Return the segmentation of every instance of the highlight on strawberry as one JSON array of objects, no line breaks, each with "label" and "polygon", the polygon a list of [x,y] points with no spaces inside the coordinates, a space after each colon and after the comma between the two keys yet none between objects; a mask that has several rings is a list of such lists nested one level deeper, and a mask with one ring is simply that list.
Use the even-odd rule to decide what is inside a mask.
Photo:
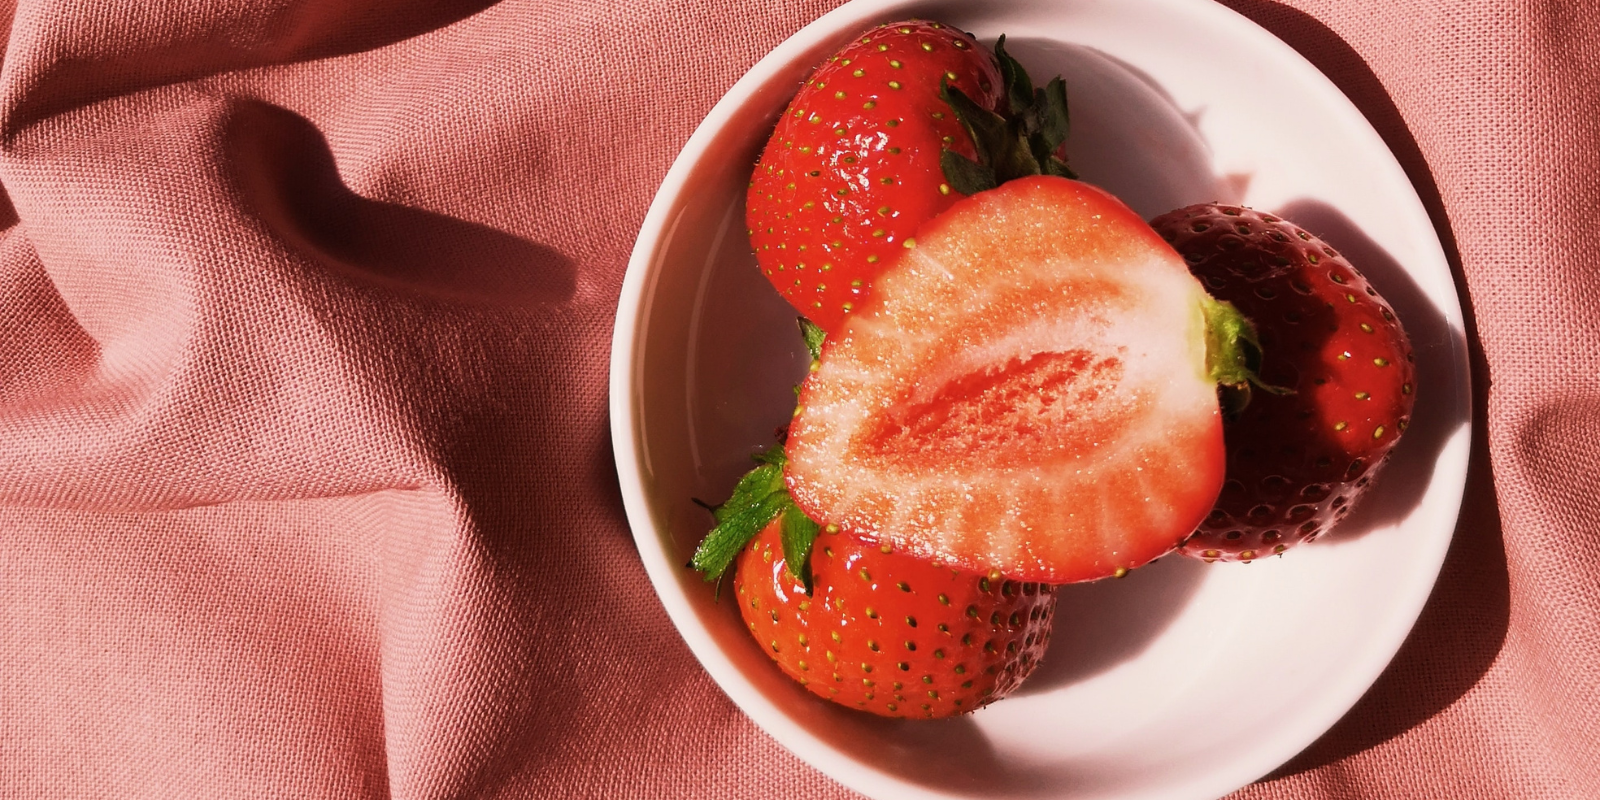
[{"label": "highlight on strawberry", "polygon": [[1347,513],[1409,422],[1415,388],[1409,344],[1391,308],[1331,246],[1281,218],[1231,206],[1191,206],[1146,223],[1113,195],[1077,180],[1063,153],[1070,126],[1064,82],[1058,76],[1039,88],[998,39],[992,54],[969,35],[934,21],[880,25],[848,44],[810,75],[781,117],[754,171],[747,198],[747,222],[759,269],[797,310],[812,363],[790,425],[712,515],[715,523],[689,564],[714,582],[734,567],[734,594],[748,631],[782,670],[818,696],[884,716],[935,717],[968,712],[1007,695],[1036,667],[1050,637],[1057,584],[1118,577],[1173,550],[1207,561],[1250,561],[1318,537]]}]

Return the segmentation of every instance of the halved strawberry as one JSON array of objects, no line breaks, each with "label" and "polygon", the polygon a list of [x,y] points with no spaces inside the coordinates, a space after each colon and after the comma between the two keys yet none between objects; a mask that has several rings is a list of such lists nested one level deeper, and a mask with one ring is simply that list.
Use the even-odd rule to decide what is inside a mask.
[{"label": "halved strawberry", "polygon": [[1255,323],[1263,351],[1261,369],[1263,380],[1295,390],[1291,393],[1257,394],[1224,425],[1228,456],[1227,480],[1213,510],[1181,548],[1182,554],[1206,560],[1245,561],[1283,552],[1296,543],[1316,538],[1349,513],[1409,423],[1415,397],[1411,346],[1393,310],[1359,272],[1330,245],[1285,219],[1238,206],[1205,204],[1175,210],[1152,220],[1152,225],[1183,255],[1214,297],[1231,302]]},{"label": "halved strawberry", "polygon": [[1224,478],[1224,448],[1216,385],[1241,360],[1225,329],[1240,322],[1230,309],[1211,300],[1177,254],[1131,210],[1103,190],[1065,178],[1037,176],[1016,179],[967,198],[919,230],[913,248],[879,278],[874,300],[829,337],[818,369],[805,381],[787,442],[789,493],[809,516],[914,555],[971,571],[1051,584],[1117,575],[1171,550],[1209,512]]}]

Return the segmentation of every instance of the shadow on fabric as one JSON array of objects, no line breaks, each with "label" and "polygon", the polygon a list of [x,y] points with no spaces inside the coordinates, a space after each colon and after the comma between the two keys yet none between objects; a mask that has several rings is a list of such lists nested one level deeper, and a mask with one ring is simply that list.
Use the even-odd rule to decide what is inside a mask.
[{"label": "shadow on fabric", "polygon": [[5,189],[3,185],[0,185],[0,230],[8,229],[20,220],[14,206],[10,199],[9,194]]},{"label": "shadow on fabric", "polygon": [[1489,373],[1466,288],[1458,250],[1440,194],[1427,163],[1397,106],[1359,53],[1328,27],[1309,15],[1271,0],[1220,0],[1292,46],[1335,83],[1365,115],[1401,164],[1435,225],[1463,302],[1473,386],[1473,446],[1464,500],[1454,538],[1432,594],[1405,644],[1371,689],[1344,718],[1308,748],[1263,781],[1305,772],[1345,759],[1401,735],[1433,717],[1463,697],[1489,669],[1504,643],[1510,616],[1510,588],[1499,510],[1489,458],[1486,420]]},{"label": "shadow on fabric", "polygon": [[[346,185],[327,141],[313,123],[284,107],[244,100],[231,105],[223,127],[230,170],[245,211],[304,261],[343,282],[336,334],[374,357],[375,383],[394,393],[387,401],[405,409],[466,524],[459,543],[441,543],[438,528],[406,547],[460,547],[461,561],[439,572],[452,588],[421,593],[430,613],[405,620],[407,641],[393,645],[411,659],[408,673],[385,681],[385,692],[417,692],[434,703],[387,718],[417,760],[456,758],[443,793],[492,796],[521,776],[563,769],[599,732],[572,735],[563,725],[605,712],[646,720],[665,694],[700,692],[698,668],[689,656],[654,671],[662,686],[624,697],[591,689],[634,678],[635,665],[596,657],[593,638],[603,631],[661,629],[658,605],[627,599],[648,597],[630,539],[584,540],[591,532],[624,526],[605,432],[603,366],[607,352],[585,336],[574,260],[545,245],[464,219],[360,196]],[[391,781],[411,779],[391,755]],[[455,682],[416,678],[438,668]],[[429,731],[455,729],[447,738]]]},{"label": "shadow on fabric", "polygon": [[286,109],[259,102],[246,102],[237,108],[228,122],[229,149],[238,160],[237,177],[244,198],[278,234],[299,239],[303,249],[319,254],[332,268],[350,277],[459,301],[515,305],[561,302],[571,297],[575,288],[575,266],[558,251],[496,229],[416,208],[369,199],[353,193],[342,181],[327,142],[309,121]]}]

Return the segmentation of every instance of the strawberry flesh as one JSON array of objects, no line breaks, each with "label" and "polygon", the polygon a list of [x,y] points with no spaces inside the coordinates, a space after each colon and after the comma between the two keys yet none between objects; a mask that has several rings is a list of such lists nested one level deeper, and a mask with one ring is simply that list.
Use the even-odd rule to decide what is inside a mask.
[{"label": "strawberry flesh", "polygon": [[789,435],[787,485],[795,503],[811,517],[918,556],[981,574],[993,570],[1020,580],[1067,583],[1119,574],[1165,553],[1191,532],[1211,508],[1223,480],[1224,452],[1215,385],[1208,376],[1203,305],[1209,300],[1176,253],[1126,206],[1099,189],[1063,177],[1020,178],[966,199],[918,231],[913,248],[880,277],[874,301],[827,340],[819,367],[805,382]]},{"label": "strawberry flesh", "polygon": [[1255,391],[1247,407],[1224,425],[1228,457],[1226,482],[1214,508],[1179,551],[1204,560],[1245,561],[1282,552],[1300,542],[1315,539],[1348,514],[1410,422],[1415,396],[1415,374],[1410,344],[1392,308],[1354,267],[1326,242],[1282,218],[1236,206],[1205,204],[1178,209],[1152,220],[1152,226],[1177,249],[1214,297],[1228,301],[1254,322],[1263,352],[1260,375],[1264,382],[1294,390],[1286,395]]}]

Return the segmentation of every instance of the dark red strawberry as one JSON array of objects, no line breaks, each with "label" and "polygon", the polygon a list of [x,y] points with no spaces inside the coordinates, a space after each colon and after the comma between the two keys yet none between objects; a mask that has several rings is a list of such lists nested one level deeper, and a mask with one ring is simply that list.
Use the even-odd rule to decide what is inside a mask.
[{"label": "dark red strawberry", "polygon": [[968,573],[893,551],[889,546],[865,543],[829,525],[817,540],[810,558],[811,592],[786,567],[780,522],[772,522],[740,555],[734,585],[740,609],[749,631],[784,671],[815,694],[843,705],[890,717],[934,718],[969,712],[1008,694],[1034,669],[1047,646],[1055,603],[1051,587]]},{"label": "dark red strawberry", "polygon": [[875,299],[830,336],[817,370],[806,380],[789,434],[787,484],[796,504],[814,518],[909,553],[980,573],[994,570],[1015,579],[1063,583],[1121,574],[1174,548],[1209,512],[1224,480],[1224,445],[1216,385],[1245,379],[1227,371],[1237,363],[1238,313],[1210,298],[1179,257],[1146,223],[1113,196],[1086,184],[1050,175],[1016,179],[965,199],[918,231],[915,248],[879,277]]},{"label": "dark red strawberry", "polygon": [[1255,323],[1262,350],[1260,375],[1264,383],[1289,388],[1293,393],[1256,392],[1240,412],[1224,423],[1228,477],[1214,508],[1180,550],[1186,555],[1207,560],[1249,561],[1318,537],[1349,512],[1406,428],[1413,409],[1415,381],[1410,344],[1391,307],[1348,261],[1322,240],[1280,217],[1234,206],[1208,204],[1187,207],[1160,216],[1151,223],[1185,259],[1213,296],[1230,302]]},{"label": "dark red strawberry", "polygon": [[1001,103],[1002,79],[994,58],[969,35],[939,23],[915,20],[882,25],[860,36],[821,65],[804,84],[781,117],[753,173],[747,197],[747,227],[762,272],[794,307],[825,330],[833,330],[844,315],[861,304],[875,275],[901,248],[917,227],[959,199],[940,171],[941,153],[945,148],[976,159],[973,143],[941,94],[941,83],[957,88],[989,110]]}]

